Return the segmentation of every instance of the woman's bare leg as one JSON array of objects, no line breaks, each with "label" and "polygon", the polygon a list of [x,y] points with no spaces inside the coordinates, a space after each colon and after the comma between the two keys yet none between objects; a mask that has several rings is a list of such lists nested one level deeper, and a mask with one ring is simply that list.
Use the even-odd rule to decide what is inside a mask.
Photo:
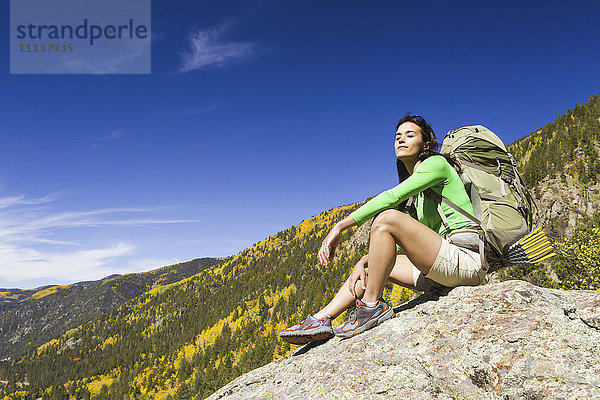
[{"label": "woman's bare leg", "polygon": [[[413,265],[405,255],[398,255],[392,270],[388,278],[391,282],[411,289],[415,289],[413,279]],[[329,304],[319,311],[319,313],[329,315],[334,319],[355,302],[355,298],[351,293],[349,289],[349,279],[347,279]],[[364,291],[359,280],[355,286],[358,297],[362,298]],[[370,273],[371,268],[367,268],[367,274]],[[367,283],[372,278],[368,275]]]},{"label": "woman's bare leg", "polygon": [[406,254],[408,260],[426,276],[438,255],[441,245],[441,237],[434,231],[408,215],[399,211],[390,209],[380,213],[372,224],[369,251],[369,273],[367,281],[367,288],[363,296],[362,300],[369,303],[375,302],[381,297],[385,284],[395,265],[396,243],[400,245]]}]

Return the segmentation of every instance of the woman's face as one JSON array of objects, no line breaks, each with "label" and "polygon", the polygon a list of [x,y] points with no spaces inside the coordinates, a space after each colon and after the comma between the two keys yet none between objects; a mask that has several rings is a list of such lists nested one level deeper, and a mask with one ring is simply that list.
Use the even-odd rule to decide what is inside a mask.
[{"label": "woman's face", "polygon": [[426,143],[423,141],[421,128],[413,122],[405,122],[399,126],[395,136],[395,147],[396,157],[399,159],[404,159],[417,158],[418,156],[425,148]]}]

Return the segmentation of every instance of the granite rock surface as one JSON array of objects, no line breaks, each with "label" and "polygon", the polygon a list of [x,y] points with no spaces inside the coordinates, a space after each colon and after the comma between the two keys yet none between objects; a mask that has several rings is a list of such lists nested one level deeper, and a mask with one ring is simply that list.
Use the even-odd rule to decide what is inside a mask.
[{"label": "granite rock surface", "polygon": [[293,354],[243,375],[214,393],[209,399],[509,399],[600,399],[600,291],[563,291],[540,288],[522,281],[508,281],[475,287],[459,287],[450,291],[427,294],[395,308],[396,317],[356,337],[344,340],[334,338],[326,342],[310,344],[298,348]]}]

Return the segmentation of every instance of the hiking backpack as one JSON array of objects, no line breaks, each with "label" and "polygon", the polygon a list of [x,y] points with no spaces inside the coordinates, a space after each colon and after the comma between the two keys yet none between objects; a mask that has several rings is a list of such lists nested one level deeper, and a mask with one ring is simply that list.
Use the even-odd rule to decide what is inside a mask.
[{"label": "hiking backpack", "polygon": [[512,264],[537,262],[552,255],[552,248],[544,234],[538,230],[532,232],[533,208],[535,204],[518,171],[515,159],[507,150],[502,140],[490,130],[480,125],[460,127],[447,133],[442,143],[441,152],[454,155],[461,165],[462,173],[460,177],[471,200],[475,215],[471,215],[445,198],[440,200],[480,225],[485,236],[485,257],[492,270]]}]

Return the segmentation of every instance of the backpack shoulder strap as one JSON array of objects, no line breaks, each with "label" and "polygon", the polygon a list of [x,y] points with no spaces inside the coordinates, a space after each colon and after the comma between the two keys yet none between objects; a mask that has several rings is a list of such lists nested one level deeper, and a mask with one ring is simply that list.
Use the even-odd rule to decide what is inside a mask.
[{"label": "backpack shoulder strap", "polygon": [[[446,198],[429,188],[425,192],[436,200],[436,207],[439,214],[445,227],[449,229],[449,224],[447,218],[443,212],[441,206],[441,202],[443,202],[461,214],[477,224],[478,226],[482,226],[480,220],[476,218],[466,211]],[[483,238],[480,233],[478,246],[480,259],[483,267],[487,269],[488,265],[486,258],[485,251],[485,243]]]},{"label": "backpack shoulder strap", "polygon": [[467,218],[481,226],[481,221],[457,205],[441,195],[430,189],[425,190],[429,192],[430,196],[436,199],[437,205],[437,210],[445,226],[445,227],[449,227],[447,219],[441,208],[441,202],[443,202]]}]

